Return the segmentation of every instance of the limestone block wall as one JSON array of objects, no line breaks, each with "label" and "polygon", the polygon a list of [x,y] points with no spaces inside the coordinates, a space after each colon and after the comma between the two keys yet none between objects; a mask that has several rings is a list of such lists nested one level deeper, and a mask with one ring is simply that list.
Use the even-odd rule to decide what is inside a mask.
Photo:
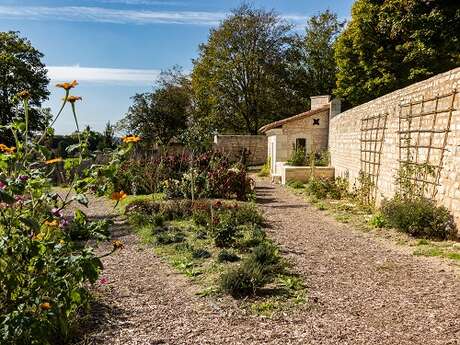
[{"label": "limestone block wall", "polygon": [[243,151],[245,149],[249,152],[248,163],[250,165],[260,165],[265,163],[267,159],[267,137],[264,135],[215,135],[213,149],[229,154],[230,158],[236,161],[240,159]]},{"label": "limestone block wall", "polygon": [[[285,184],[289,181],[299,181],[305,183],[309,181],[311,177],[311,173],[312,171],[311,167],[307,166],[293,166],[283,165],[281,169],[281,184]],[[330,179],[334,178],[334,167],[315,167],[313,171],[316,178]]]},{"label": "limestone block wall", "polygon": [[[460,218],[460,94],[455,92],[460,90],[460,67],[388,94],[339,114],[330,120],[329,145],[331,164],[335,169],[336,176],[349,176],[351,184],[356,180],[361,170],[372,165],[378,166],[376,200],[378,204],[384,197],[391,197],[396,190],[395,177],[400,167],[400,157],[404,160],[408,157],[413,161],[423,162],[427,160],[431,165],[439,167],[440,174],[437,183],[433,185],[434,196],[437,201],[451,210],[459,224]],[[373,123],[375,128],[381,128],[380,133],[369,133],[368,146],[363,148],[363,129],[372,117],[380,117],[380,124]],[[377,154],[372,142],[382,145]],[[375,161],[379,164],[367,164],[362,161]],[[429,147],[437,147],[442,149],[429,149]],[[420,130],[411,132],[411,128]],[[386,116],[386,122],[382,119]],[[411,136],[408,140],[407,135]]]}]

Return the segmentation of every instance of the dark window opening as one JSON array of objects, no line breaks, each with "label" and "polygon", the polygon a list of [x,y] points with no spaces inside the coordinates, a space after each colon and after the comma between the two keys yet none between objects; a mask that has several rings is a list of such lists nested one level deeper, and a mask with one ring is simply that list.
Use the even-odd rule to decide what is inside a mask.
[{"label": "dark window opening", "polygon": [[320,125],[320,119],[313,119],[313,125]]},{"label": "dark window opening", "polygon": [[296,150],[302,149],[305,150],[306,148],[306,139],[304,138],[296,138],[296,141],[295,146]]}]

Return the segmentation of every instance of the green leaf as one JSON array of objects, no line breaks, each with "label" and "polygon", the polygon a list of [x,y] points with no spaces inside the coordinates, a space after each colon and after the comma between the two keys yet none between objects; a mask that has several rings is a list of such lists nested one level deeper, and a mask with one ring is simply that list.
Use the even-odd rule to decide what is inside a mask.
[{"label": "green leaf", "polygon": [[31,229],[36,231],[39,230],[40,226],[38,222],[35,219],[27,217],[20,217],[19,219],[20,221]]},{"label": "green leaf", "polygon": [[87,207],[88,207],[88,203],[89,203],[88,199],[85,195],[81,194],[78,194],[72,198],[77,201],[79,203]]},{"label": "green leaf", "polygon": [[0,189],[0,201],[9,204],[13,204],[15,201],[14,197],[9,194],[3,190]]}]

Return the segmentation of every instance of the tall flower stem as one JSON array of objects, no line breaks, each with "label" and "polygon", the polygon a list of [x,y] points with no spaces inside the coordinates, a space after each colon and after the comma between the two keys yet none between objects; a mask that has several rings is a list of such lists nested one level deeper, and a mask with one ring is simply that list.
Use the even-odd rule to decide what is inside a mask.
[{"label": "tall flower stem", "polygon": [[24,144],[24,156],[28,155],[27,154],[28,141],[29,123],[29,103],[27,98],[24,98],[23,101],[24,109],[25,121],[25,125]]},{"label": "tall flower stem", "polygon": [[47,131],[50,127],[51,129],[61,114],[64,108],[67,101],[67,99],[69,95],[69,90],[65,90],[66,92],[66,93],[63,99],[63,102],[59,111],[50,125],[47,126],[42,135],[38,141],[37,144],[40,144],[45,137],[48,131]]}]

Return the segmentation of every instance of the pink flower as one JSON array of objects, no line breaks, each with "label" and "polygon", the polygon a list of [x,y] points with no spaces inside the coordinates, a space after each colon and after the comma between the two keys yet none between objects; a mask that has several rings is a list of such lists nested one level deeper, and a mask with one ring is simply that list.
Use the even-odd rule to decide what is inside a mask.
[{"label": "pink flower", "polygon": [[1,190],[5,189],[6,185],[4,182],[0,181],[0,189],[3,189]]},{"label": "pink flower", "polygon": [[102,285],[107,285],[109,282],[107,278],[106,277],[102,277],[99,281],[99,284]]}]

